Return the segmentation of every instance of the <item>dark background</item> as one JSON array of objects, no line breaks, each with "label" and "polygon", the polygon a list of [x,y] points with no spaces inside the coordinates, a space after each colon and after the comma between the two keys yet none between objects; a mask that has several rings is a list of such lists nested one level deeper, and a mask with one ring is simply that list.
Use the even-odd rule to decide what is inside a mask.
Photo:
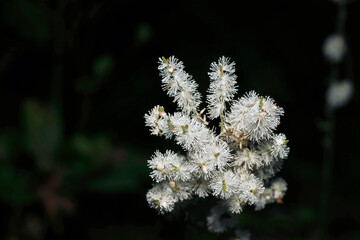
[{"label": "dark background", "polygon": [[[254,239],[360,239],[359,149],[359,95],[360,53],[359,42],[360,2],[354,1],[348,5],[344,33],[350,49],[343,63],[336,66],[326,63],[321,50],[324,39],[336,30],[338,5],[330,1],[237,1],[238,5],[225,1],[157,1],[53,0],[3,0],[0,4],[1,13],[0,26],[0,185],[0,239],[215,239],[223,237],[208,233],[205,226],[194,224],[190,216],[195,215],[204,222],[209,206],[203,201],[191,203],[176,216],[171,215],[161,216],[148,207],[145,197],[146,191],[152,186],[147,161],[155,150],[179,149],[172,141],[150,135],[142,116],[155,105],[162,105],[171,113],[177,108],[161,89],[161,83],[157,68],[158,57],[174,55],[184,62],[186,69],[198,83],[204,100],[209,83],[207,75],[210,63],[224,55],[236,62],[239,89],[238,96],[250,90],[273,97],[286,111],[278,130],[288,135],[291,152],[279,175],[288,182],[288,191],[283,204],[271,204],[258,213],[248,206],[239,216],[239,227],[250,230]],[[354,84],[354,94],[349,104],[335,111],[335,120],[329,122],[325,115],[325,93],[335,66],[339,74],[339,79],[350,78]],[[329,149],[334,163],[323,156]]]}]

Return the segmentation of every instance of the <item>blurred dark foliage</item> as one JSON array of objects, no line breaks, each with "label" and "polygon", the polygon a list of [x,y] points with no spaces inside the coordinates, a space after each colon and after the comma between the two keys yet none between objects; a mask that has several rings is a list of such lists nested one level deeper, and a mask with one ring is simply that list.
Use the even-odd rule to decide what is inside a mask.
[{"label": "blurred dark foliage", "polygon": [[177,149],[174,143],[150,135],[144,124],[143,115],[154,105],[163,104],[170,113],[177,108],[161,89],[157,68],[157,57],[174,55],[184,61],[187,71],[192,74],[199,84],[200,92],[205,96],[208,85],[207,71],[211,62],[224,55],[236,62],[240,95],[253,89],[263,95],[271,95],[286,111],[278,131],[285,133],[290,140],[291,153],[280,174],[290,185],[283,204],[269,206],[259,213],[248,207],[239,217],[239,226],[250,230],[254,239],[360,239],[360,207],[359,180],[360,154],[358,117],[359,103],[360,36],[358,26],[360,19],[360,3],[354,0],[348,7],[345,32],[350,48],[351,67],[340,67],[341,76],[353,79],[356,91],[349,105],[336,111],[334,164],[330,181],[325,231],[321,231],[322,208],[321,204],[324,131],[328,125],[324,120],[324,98],[331,67],[323,58],[321,49],[324,38],[335,31],[337,5],[329,1],[241,1],[237,2],[196,0],[176,2],[155,1],[79,0],[1,0],[0,5],[0,102],[2,111],[0,122],[0,239],[218,239],[216,235],[208,233],[203,222],[210,206],[201,199],[178,209],[179,215],[161,216],[148,207],[144,194],[151,185],[146,162],[155,149]]}]

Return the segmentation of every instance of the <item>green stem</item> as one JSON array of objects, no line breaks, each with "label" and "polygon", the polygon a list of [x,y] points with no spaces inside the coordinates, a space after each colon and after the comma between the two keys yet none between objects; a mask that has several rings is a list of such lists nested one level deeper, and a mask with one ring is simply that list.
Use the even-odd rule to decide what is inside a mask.
[{"label": "green stem", "polygon": [[[327,232],[328,223],[329,215],[328,217],[329,197],[331,188],[330,188],[332,180],[332,175],[334,163],[334,158],[335,150],[334,152],[335,129],[336,122],[335,113],[335,109],[331,106],[326,101],[325,112],[325,119],[329,127],[326,130],[324,134],[324,151],[323,160],[322,183],[321,208],[320,230],[321,232],[321,239],[328,239]],[[338,34],[344,35],[345,24],[346,20],[346,4],[339,4],[337,19],[336,30]],[[334,65],[334,63],[331,67],[330,77],[330,81],[335,81],[339,79],[339,64]]]}]

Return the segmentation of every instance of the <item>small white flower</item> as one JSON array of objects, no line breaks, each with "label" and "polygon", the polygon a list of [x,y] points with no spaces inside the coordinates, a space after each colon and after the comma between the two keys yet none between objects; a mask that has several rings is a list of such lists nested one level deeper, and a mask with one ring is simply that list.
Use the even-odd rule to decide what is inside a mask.
[{"label": "small white flower", "polygon": [[161,135],[168,131],[166,123],[168,117],[167,116],[166,112],[164,111],[164,107],[157,105],[146,114],[145,115],[145,125],[149,127],[152,135]]},{"label": "small white flower", "polygon": [[261,97],[257,95],[253,90],[244,96],[233,104],[230,114],[227,117],[227,122],[236,129],[242,131],[249,136],[250,140],[258,142],[261,140],[270,138],[273,132],[280,123],[280,116],[284,113],[283,109],[275,104],[274,100],[269,97]]},{"label": "small white flower", "polygon": [[275,200],[273,196],[273,190],[269,188],[265,188],[264,192],[261,194],[260,195],[257,202],[255,204],[255,209],[256,211],[264,209],[264,208],[266,204],[274,202]]},{"label": "small white flower", "polygon": [[253,148],[246,148],[238,150],[234,157],[235,160],[231,165],[235,167],[240,167],[252,170],[254,166],[259,166],[262,164],[261,161],[261,156],[257,150]]},{"label": "small white flower", "polygon": [[157,185],[148,191],[146,196],[147,200],[151,207],[157,209],[161,213],[169,212],[173,210],[175,204],[178,200],[173,194],[171,188],[166,188],[165,189],[163,185]]},{"label": "small white flower", "polygon": [[205,158],[207,158],[210,164],[217,168],[220,171],[224,171],[226,166],[228,166],[228,163],[232,160],[232,156],[230,152],[230,150],[227,144],[223,141],[219,139],[217,139],[210,144],[206,146],[206,150],[205,151],[206,153]]},{"label": "small white flower", "polygon": [[241,213],[245,204],[245,202],[241,200],[238,196],[234,194],[228,199],[224,200],[224,204],[231,213],[235,213],[237,214]]},{"label": "small white flower", "polygon": [[234,227],[235,223],[235,219],[230,215],[228,213],[223,207],[219,206],[215,206],[210,210],[210,214],[207,218],[207,222],[208,230],[211,232],[217,233],[221,233],[225,232],[228,228],[230,228]]},{"label": "small white flower", "polygon": [[351,80],[347,79],[346,79],[339,82],[335,82],[331,83],[327,91],[326,96],[327,104],[332,107],[334,108],[338,108],[346,105],[350,100],[352,96],[353,92],[353,84]]},{"label": "small white flower", "polygon": [[170,117],[171,124],[173,127],[173,132],[175,135],[175,139],[179,145],[183,146],[184,150],[189,150],[202,151],[207,144],[209,144],[213,137],[211,132],[201,123],[194,119],[192,119],[188,116],[181,113],[176,113]]},{"label": "small white flower", "polygon": [[170,179],[174,179],[175,181],[179,181],[179,180],[183,181],[187,181],[191,179],[192,177],[193,170],[194,168],[192,164],[187,161],[186,161],[185,157],[181,156],[178,155],[176,158],[172,158],[168,165],[170,170]]},{"label": "small white flower", "polygon": [[247,203],[251,205],[258,201],[258,199],[259,195],[263,193],[264,189],[263,182],[253,175],[245,171],[239,174],[240,184],[241,182],[240,188],[240,192],[239,197],[242,201]]},{"label": "small white flower", "polygon": [[327,60],[332,63],[337,63],[341,62],[347,50],[346,42],[343,36],[339,34],[332,34],[326,38],[324,43],[323,46],[323,53]]},{"label": "small white flower", "polygon": [[175,187],[171,187],[172,191],[173,191],[173,195],[180,201],[182,201],[191,198],[191,192],[192,192],[190,183],[186,182],[179,181],[175,182],[171,182],[173,183],[171,185]]},{"label": "small white flower", "polygon": [[275,199],[280,199],[284,197],[285,193],[287,190],[287,183],[281,178],[280,178],[273,180],[273,181],[271,185],[271,189],[273,190],[273,195]]},{"label": "small white flower", "polygon": [[273,143],[271,149],[271,154],[276,158],[280,158],[282,159],[287,158],[288,155],[290,150],[288,146],[287,145],[288,140],[286,140],[286,136],[284,134],[280,133],[273,136]]},{"label": "small white flower", "polygon": [[165,154],[160,153],[162,152],[156,151],[155,153],[148,162],[148,167],[153,170],[150,174],[151,177],[157,182],[164,181],[162,180],[168,179],[170,171],[169,167],[168,169],[168,164],[171,158],[177,158],[176,154],[171,151],[167,150]]},{"label": "small white flower", "polygon": [[211,179],[216,171],[216,165],[212,162],[210,160],[207,156],[207,154],[202,152],[196,152],[198,153],[193,153],[188,155],[189,161],[194,164],[193,165],[194,169],[193,168],[193,173],[196,177],[197,176],[206,180]]},{"label": "small white flower", "polygon": [[204,198],[208,196],[210,191],[209,186],[209,182],[206,180],[198,180],[195,184],[193,190],[196,195],[202,198]]},{"label": "small white flower", "polygon": [[212,191],[213,191],[213,195],[221,198],[226,199],[230,198],[230,196],[239,191],[240,182],[239,180],[231,170],[219,174],[212,179],[209,186]]},{"label": "small white flower", "polygon": [[169,75],[167,74],[162,71],[167,71],[170,69],[168,68],[175,70],[173,69],[177,69],[179,71],[184,69],[183,63],[177,59],[173,56],[172,56],[168,59],[163,58],[165,57],[159,58],[159,64],[158,69],[161,70],[160,74],[164,74],[164,77],[166,77]]}]

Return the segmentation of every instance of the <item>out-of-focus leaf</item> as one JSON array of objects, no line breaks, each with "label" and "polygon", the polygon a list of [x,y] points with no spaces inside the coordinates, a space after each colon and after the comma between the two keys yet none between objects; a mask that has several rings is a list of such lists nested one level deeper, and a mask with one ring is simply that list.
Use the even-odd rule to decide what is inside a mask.
[{"label": "out-of-focus leaf", "polygon": [[89,9],[88,14],[88,15],[90,19],[94,18],[99,11],[102,7],[104,3],[105,2],[101,2],[97,3],[93,3],[92,7]]},{"label": "out-of-focus leaf", "polygon": [[102,229],[98,228],[89,229],[90,240],[97,240],[104,239],[108,240],[129,239],[138,239],[155,240],[159,239],[159,234],[161,226],[157,224],[153,226],[141,226],[129,224],[117,226],[111,226]]},{"label": "out-of-focus leaf", "polygon": [[143,45],[147,43],[151,38],[153,34],[153,31],[151,26],[147,23],[142,23],[138,25],[136,30],[135,33],[135,44],[139,45]]},{"label": "out-of-focus leaf", "polygon": [[126,191],[136,190],[142,182],[142,180],[146,178],[149,172],[146,163],[146,156],[142,155],[141,152],[132,149],[127,152],[124,160],[121,164],[116,166],[112,168],[111,172],[102,178],[97,179],[97,180],[90,184],[90,189],[95,191],[108,192],[121,191],[128,190]]},{"label": "out-of-focus leaf", "polygon": [[98,88],[100,84],[99,82],[93,79],[92,79],[88,76],[82,76],[76,81],[75,82],[75,90],[76,90],[81,93],[90,93],[95,92]]},{"label": "out-of-focus leaf", "polygon": [[96,59],[93,65],[93,73],[96,78],[103,78],[109,74],[112,70],[114,66],[114,61],[111,55],[106,54]]},{"label": "out-of-focus leaf", "polygon": [[[75,134],[70,140],[69,146],[74,154],[70,157],[72,158],[67,167],[65,179],[66,184],[71,184],[66,187],[70,192],[78,191],[79,189],[83,189],[88,188],[89,183],[97,179],[101,178],[109,172],[109,166],[108,164],[111,157],[111,152],[113,148],[111,142],[106,136],[100,135],[90,138],[84,135],[80,134]],[[73,185],[73,182],[77,182],[76,186]]]},{"label": "out-of-focus leaf", "polygon": [[23,0],[16,0],[14,1],[3,1],[2,6],[2,14],[4,22],[5,22],[16,30],[19,34],[28,39],[38,42],[46,42],[49,38],[49,22],[46,18],[46,14],[44,9],[42,9],[31,1]]},{"label": "out-of-focus leaf", "polygon": [[83,135],[79,134],[73,136],[70,142],[71,147],[73,151],[85,160],[88,161],[96,161],[101,162],[106,160],[109,156],[112,146],[110,140],[105,136],[99,135],[93,138],[89,138]]},{"label": "out-of-focus leaf", "polygon": [[302,222],[309,222],[311,223],[317,217],[316,214],[315,210],[313,208],[306,206],[304,206],[300,205],[297,210],[297,219]]},{"label": "out-of-focus leaf", "polygon": [[37,101],[33,100],[26,100],[23,106],[23,121],[25,133],[25,141],[24,143],[27,150],[34,156],[37,165],[39,169],[45,171],[50,169],[54,166],[56,153],[60,144],[62,136],[61,125],[61,121],[59,115],[56,110],[52,107],[45,106],[41,106]]},{"label": "out-of-focus leaf", "polygon": [[4,161],[8,161],[9,159],[11,154],[13,153],[15,145],[15,138],[16,136],[10,133],[1,133],[0,136],[0,163]]},{"label": "out-of-focus leaf", "polygon": [[92,70],[92,74],[91,76],[87,76],[85,75],[81,77],[76,81],[74,86],[75,88],[78,92],[83,93],[89,94],[95,92],[101,85],[106,78],[111,72],[113,69],[115,64],[112,56],[108,54],[106,54],[101,56],[94,61]]},{"label": "out-of-focus leaf", "polygon": [[62,183],[62,179],[59,175],[55,173],[50,176],[46,183],[39,187],[38,192],[37,190],[38,195],[41,199],[44,205],[46,213],[48,214],[50,218],[54,219],[59,212],[72,213],[75,207],[73,202],[68,196],[62,195],[59,191],[60,186],[61,188]]},{"label": "out-of-focus leaf", "polygon": [[10,65],[14,62],[15,58],[15,54],[13,52],[9,51],[9,52],[0,57],[0,73],[5,72]]},{"label": "out-of-focus leaf", "polygon": [[28,187],[26,179],[22,177],[18,174],[11,168],[7,168],[1,167],[0,170],[0,198],[5,202],[11,205],[22,205],[33,202],[36,198],[30,191]]}]

